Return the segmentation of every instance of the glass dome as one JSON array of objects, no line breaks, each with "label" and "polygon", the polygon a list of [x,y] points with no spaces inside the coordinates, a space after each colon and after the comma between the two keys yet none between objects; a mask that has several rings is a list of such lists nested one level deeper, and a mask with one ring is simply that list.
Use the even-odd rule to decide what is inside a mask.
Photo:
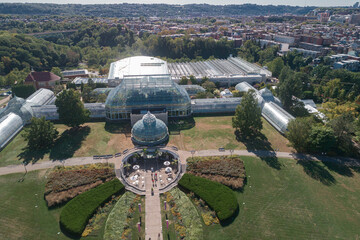
[{"label": "glass dome", "polygon": [[149,111],[148,113],[144,115],[142,119],[135,123],[132,129],[132,141],[133,141],[135,145],[152,146],[161,144],[168,140],[168,129],[165,123],[162,121],[158,119],[152,114]]},{"label": "glass dome", "polygon": [[123,79],[119,86],[118,86],[110,92],[105,103],[107,119],[113,120],[124,119],[129,119],[132,112],[137,111],[141,111],[145,110],[152,111],[168,111],[168,117],[187,116],[191,114],[191,102],[189,96],[184,88],[181,87],[174,82],[169,75],[158,76],[149,76],[127,77]]}]

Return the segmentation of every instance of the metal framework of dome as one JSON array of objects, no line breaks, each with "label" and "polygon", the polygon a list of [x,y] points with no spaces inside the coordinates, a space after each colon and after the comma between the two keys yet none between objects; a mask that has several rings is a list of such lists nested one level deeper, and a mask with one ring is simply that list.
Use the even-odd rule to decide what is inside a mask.
[{"label": "metal framework of dome", "polygon": [[155,111],[168,112],[168,117],[179,117],[191,115],[191,103],[190,98],[185,89],[179,86],[179,85],[172,81],[170,75],[160,75],[156,76],[152,76],[139,76],[125,77],[119,85],[109,93],[105,104],[106,112],[106,118],[110,120],[114,120],[129,119],[131,114],[132,113],[142,111]]},{"label": "metal framework of dome", "polygon": [[135,145],[148,146],[154,146],[162,144],[168,140],[168,129],[165,123],[159,119],[149,112],[144,115],[142,119],[135,123],[132,129],[132,140]]}]

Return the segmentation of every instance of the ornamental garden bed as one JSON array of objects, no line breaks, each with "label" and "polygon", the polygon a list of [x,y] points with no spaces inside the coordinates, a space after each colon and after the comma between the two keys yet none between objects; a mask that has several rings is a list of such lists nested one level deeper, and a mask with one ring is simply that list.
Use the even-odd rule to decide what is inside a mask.
[{"label": "ornamental garden bed", "polygon": [[124,187],[118,179],[114,179],[88,191],[79,195],[68,202],[64,207],[61,212],[60,217],[60,225],[62,230],[65,234],[77,237],[81,236],[89,220],[93,215],[97,209],[110,199],[114,195],[119,194],[124,191]]},{"label": "ornamental garden bed", "polygon": [[216,182],[203,178],[186,173],[185,173],[178,183],[180,187],[188,191],[193,192],[197,196],[205,201],[209,207],[215,211],[217,216],[221,222],[230,218],[235,214],[238,209],[238,203],[235,194],[231,189],[226,186]]},{"label": "ornamental garden bed", "polygon": [[225,185],[233,189],[242,189],[244,185],[246,176],[245,171],[244,163],[240,158],[240,156],[235,155],[233,156],[220,156],[198,157],[192,157],[187,159],[188,166],[187,167],[187,173],[214,181]]},{"label": "ornamental garden bed", "polygon": [[88,164],[90,165],[77,166],[65,167],[61,166],[55,167],[49,175],[47,183],[46,182],[44,197],[47,203],[48,207],[53,207],[65,203],[80,194],[88,190],[98,186],[103,183],[114,179],[115,175],[113,166],[109,165],[101,164]]}]

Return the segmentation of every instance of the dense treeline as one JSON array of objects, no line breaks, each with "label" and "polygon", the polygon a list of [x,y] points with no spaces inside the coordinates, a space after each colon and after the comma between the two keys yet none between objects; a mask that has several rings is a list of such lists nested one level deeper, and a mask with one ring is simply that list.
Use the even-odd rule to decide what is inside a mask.
[{"label": "dense treeline", "polygon": [[[55,67],[59,67],[63,70],[77,67],[80,62],[85,62],[91,68],[98,68],[101,75],[108,72],[109,64],[117,59],[137,55],[147,55],[161,57],[170,61],[176,61],[199,60],[211,58],[225,58],[232,54],[236,55],[236,50],[233,41],[229,41],[225,39],[216,40],[211,38],[204,39],[198,38],[193,39],[187,36],[176,38],[164,37],[157,35],[144,34],[141,38],[137,36],[130,30],[119,24],[114,26],[87,20],[76,24],[76,31],[62,34],[63,33],[45,35],[40,39],[29,35],[10,33],[6,31],[0,32],[0,86],[12,85],[23,81],[32,68],[36,71],[49,71]],[[49,29],[51,27],[31,23],[27,25],[27,32],[35,32],[41,30]],[[60,27],[53,26],[53,29],[57,29],[64,30],[70,26],[59,23]],[[11,30],[16,31],[23,31],[21,24]]]},{"label": "dense treeline", "polygon": [[80,49],[75,47],[64,46],[51,43],[47,41],[20,34],[11,34],[7,32],[0,32],[0,56],[1,60],[0,65],[0,75],[6,75],[15,69],[20,70],[33,68],[33,69],[38,71],[45,70],[51,70],[52,67],[65,67],[63,66],[73,67],[77,66],[80,59]]},{"label": "dense treeline", "polygon": [[222,39],[218,41],[211,38],[196,38],[192,41],[188,36],[173,39],[169,37],[162,37],[157,35],[153,35],[144,40],[143,45],[140,49],[143,54],[164,57],[175,59],[181,58],[185,58],[194,59],[200,57],[204,59],[208,59],[209,57],[222,58],[227,58],[231,53],[234,54],[236,53],[233,41],[229,41],[226,39]]},{"label": "dense treeline", "polygon": [[164,17],[191,16],[231,16],[254,15],[279,15],[287,13],[301,15],[305,14],[316,7],[308,7],[288,6],[282,5],[278,6],[270,5],[263,6],[254,4],[232,5],[227,5],[219,6],[204,4],[171,5],[165,4],[130,4],[126,3],[122,4],[85,5],[75,4],[52,4],[24,3],[0,3],[0,14],[17,14],[40,15],[81,15],[92,16],[115,17],[129,17],[152,16]]}]

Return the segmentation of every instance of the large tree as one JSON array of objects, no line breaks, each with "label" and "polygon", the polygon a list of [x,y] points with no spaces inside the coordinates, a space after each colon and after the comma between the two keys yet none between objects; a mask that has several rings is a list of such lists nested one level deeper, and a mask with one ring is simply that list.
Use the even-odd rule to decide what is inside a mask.
[{"label": "large tree", "polygon": [[23,135],[23,136],[28,143],[29,144],[27,144],[29,148],[34,150],[45,149],[53,145],[54,141],[57,137],[58,136],[58,132],[54,126],[53,122],[47,121],[45,120],[45,116],[41,118],[32,118],[31,121],[31,125],[27,128],[25,128]]},{"label": "large tree", "polygon": [[59,114],[59,119],[66,125],[70,127],[78,127],[82,124],[89,120],[90,110],[86,109],[80,99],[80,94],[72,89],[70,89],[62,92],[58,95],[55,104],[57,107],[57,111]]},{"label": "large tree", "polygon": [[241,104],[237,106],[236,110],[235,115],[232,119],[233,128],[236,128],[244,137],[248,137],[252,135],[256,134],[260,132],[262,128],[261,110],[255,97],[255,94],[253,90],[249,90],[249,92],[245,93],[242,99]]},{"label": "large tree", "polygon": [[311,118],[298,118],[291,120],[288,124],[288,131],[286,132],[286,136],[288,139],[292,147],[296,149],[299,152],[307,152],[309,143],[309,138],[313,121]]},{"label": "large tree", "polygon": [[310,133],[309,138],[309,142],[311,151],[321,153],[327,153],[331,151],[336,145],[336,139],[334,131],[330,127],[324,126],[313,126]]},{"label": "large tree", "polygon": [[278,93],[279,97],[283,104],[285,109],[289,110],[292,105],[293,105],[294,101],[293,96],[297,97],[301,97],[300,96],[302,92],[302,82],[300,78],[297,73],[295,73],[288,67],[284,67],[281,72],[279,78]]}]

